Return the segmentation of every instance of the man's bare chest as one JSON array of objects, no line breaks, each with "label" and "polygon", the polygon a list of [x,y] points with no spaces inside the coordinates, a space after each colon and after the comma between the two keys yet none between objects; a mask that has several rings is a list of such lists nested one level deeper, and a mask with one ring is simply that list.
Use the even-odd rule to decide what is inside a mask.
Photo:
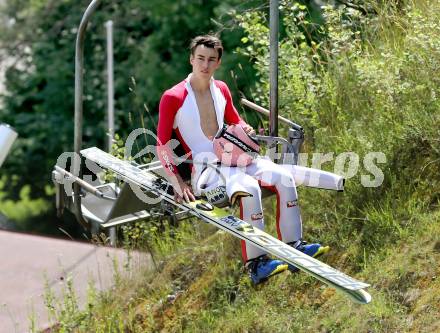
[{"label": "man's bare chest", "polygon": [[199,112],[200,122],[203,133],[210,139],[213,139],[218,130],[217,115],[216,116],[215,106],[212,97],[210,93],[204,94],[196,94],[196,100]]}]

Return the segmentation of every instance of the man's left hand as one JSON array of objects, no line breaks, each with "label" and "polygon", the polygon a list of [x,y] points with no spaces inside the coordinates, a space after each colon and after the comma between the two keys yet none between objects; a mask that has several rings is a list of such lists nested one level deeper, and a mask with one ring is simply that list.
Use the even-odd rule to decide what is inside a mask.
[{"label": "man's left hand", "polygon": [[247,134],[251,136],[255,135],[256,134],[255,130],[251,126],[247,124],[243,124],[242,127],[243,129],[246,133]]}]

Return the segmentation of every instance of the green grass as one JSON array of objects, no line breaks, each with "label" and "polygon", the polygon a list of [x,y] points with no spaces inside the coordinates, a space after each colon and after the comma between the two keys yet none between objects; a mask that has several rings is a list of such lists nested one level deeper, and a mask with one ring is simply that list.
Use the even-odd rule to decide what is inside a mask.
[{"label": "green grass", "polygon": [[348,332],[435,332],[439,329],[438,310],[440,299],[439,277],[440,244],[437,236],[440,231],[440,211],[418,214],[418,224],[410,227],[406,235],[391,246],[384,246],[379,250],[368,254],[361,268],[352,264],[347,251],[336,247],[322,260],[373,285],[368,289],[374,298],[370,305],[358,305],[303,273],[296,274],[284,273],[272,278],[271,282],[256,287],[252,286],[243,271],[240,259],[239,242],[231,236],[222,232],[217,232],[205,239],[199,238],[199,246],[194,246],[194,239],[187,238],[186,245],[191,248],[182,247],[175,253],[162,257],[159,270],[143,272],[129,280],[119,279],[111,291],[90,297],[87,308],[80,312],[72,311],[74,296],[65,297],[64,303],[58,304],[58,318],[63,328],[74,327],[76,332],[254,332],[299,332],[303,331]]}]

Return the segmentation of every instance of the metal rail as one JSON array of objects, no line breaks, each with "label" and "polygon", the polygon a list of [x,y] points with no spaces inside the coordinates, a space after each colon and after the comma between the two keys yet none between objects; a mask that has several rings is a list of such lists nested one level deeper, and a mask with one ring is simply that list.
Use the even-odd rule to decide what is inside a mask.
[{"label": "metal rail", "polygon": [[[243,97],[240,101],[242,104],[264,115],[269,117],[270,115],[270,111],[244,98]],[[302,131],[303,129],[301,126],[295,123],[288,119],[281,116],[278,116],[278,120],[291,127],[297,130],[298,130]]]}]

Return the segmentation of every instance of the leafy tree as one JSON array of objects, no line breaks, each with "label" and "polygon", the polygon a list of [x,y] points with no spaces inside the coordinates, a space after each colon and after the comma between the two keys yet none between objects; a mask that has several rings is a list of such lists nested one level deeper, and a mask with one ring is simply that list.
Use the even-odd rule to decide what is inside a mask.
[{"label": "leafy tree", "polygon": [[[83,131],[84,146],[104,147],[106,140],[106,56],[105,21],[112,19],[114,24],[115,93],[116,131],[122,139],[134,128],[145,126],[153,131],[156,127],[158,102],[163,91],[186,77],[190,70],[188,44],[195,35],[212,32],[220,34],[226,50],[221,69],[216,76],[230,84],[236,99],[240,90],[245,90],[254,83],[254,70],[245,56],[234,53],[243,33],[229,12],[242,12],[265,2],[261,0],[240,1],[236,0],[177,0],[173,1],[153,0],[101,1],[89,24],[85,42],[84,118]],[[53,233],[55,216],[52,191],[48,190],[51,172],[59,155],[66,151],[73,151],[74,97],[74,62],[77,27],[90,0],[6,0],[0,10],[0,55],[2,63],[6,67],[5,78],[5,91],[1,93],[0,119],[14,127],[20,136],[2,169],[3,197],[9,205],[0,207],[4,212],[23,207],[22,189],[26,188],[26,211],[19,214],[18,228]],[[63,227],[72,235],[80,236],[71,222],[64,221]],[[40,208],[43,204],[39,197],[52,209]],[[43,212],[38,216],[34,215],[38,211]]]},{"label": "leafy tree", "polygon": [[[256,5],[259,1],[250,1],[243,4],[237,0],[200,0],[192,1],[184,0],[170,1],[117,0],[113,1],[102,1],[88,28],[85,51],[84,144],[104,146],[106,130],[105,120],[106,108],[106,81],[105,20],[114,20],[116,130],[123,137],[134,127],[145,126],[153,130],[156,125],[157,107],[162,91],[183,79],[190,70],[187,46],[191,38],[198,34],[213,32],[220,32],[226,48],[224,63],[218,77],[227,81],[234,87],[241,89],[252,83],[252,71],[246,58],[232,52],[240,42],[242,33],[227,14],[232,9],[240,11]],[[30,184],[34,196],[44,195],[44,185],[50,181],[50,172],[61,152],[73,150],[74,68],[75,38],[80,19],[90,1],[58,0],[7,0],[1,12],[2,19],[0,43],[3,57],[13,61],[6,70],[6,91],[2,97],[1,119],[15,127],[20,137],[2,171],[8,176],[9,187],[17,197],[24,184]],[[243,71],[241,80],[231,76],[231,70],[239,70],[238,63]]]}]

